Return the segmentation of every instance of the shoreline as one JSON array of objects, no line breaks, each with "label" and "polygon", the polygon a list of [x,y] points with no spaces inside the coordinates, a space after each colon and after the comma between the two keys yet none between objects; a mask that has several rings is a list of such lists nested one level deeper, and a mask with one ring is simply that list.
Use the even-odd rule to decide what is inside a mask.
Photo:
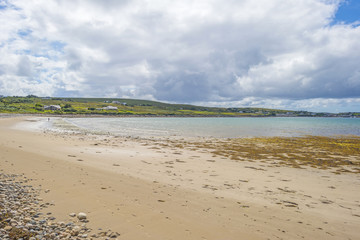
[{"label": "shoreline", "polygon": [[[84,119],[92,119],[96,123],[97,118],[78,118],[56,117],[49,118],[40,116],[38,117],[28,116],[27,124],[22,124],[22,129],[25,130],[40,128],[48,132],[81,134],[86,135],[108,135],[114,137],[119,137],[154,140],[162,140],[171,138],[177,140],[182,139],[185,141],[189,140],[192,141],[198,139],[211,139],[217,141],[221,139],[247,139],[262,138],[266,139],[277,138],[300,138],[323,137],[331,139],[338,138],[360,138],[360,132],[356,131],[338,131],[342,128],[336,128],[329,132],[325,127],[313,129],[314,133],[312,134],[303,130],[293,129],[281,130],[277,125],[273,130],[265,128],[257,128],[249,126],[236,129],[240,126],[234,125],[236,134],[233,134],[234,131],[228,127],[223,130],[224,132],[220,134],[221,130],[211,132],[206,128],[201,127],[197,122],[193,125],[187,128],[176,130],[179,123],[167,126],[168,128],[152,126],[149,118],[142,118],[143,123],[134,121],[139,125],[130,125],[126,122],[124,128],[120,119],[126,119],[121,117],[114,125],[109,128],[101,127],[102,122],[93,125],[89,125]],[[104,117],[100,119],[110,120],[115,118],[110,118]],[[272,122],[268,123],[266,121],[262,124],[273,124]],[[209,122],[214,121],[220,122],[214,118]],[[168,121],[164,117],[161,121]],[[39,123],[37,127],[34,127],[35,123]],[[164,122],[159,122],[160,126]],[[192,120],[188,123],[194,123]],[[308,120],[300,120],[307,122]],[[286,125],[282,127],[286,129]],[[210,123],[205,121],[205,124]],[[281,122],[285,120],[278,120]],[[149,128],[145,126],[150,125]],[[127,121],[132,118],[128,118]],[[179,124],[185,124],[181,122]],[[340,124],[344,124],[342,121]],[[229,119],[223,121],[228,121]]]},{"label": "shoreline", "polygon": [[[48,209],[58,221],[68,221],[70,212],[86,212],[89,218],[89,227],[95,230],[99,228],[112,230],[120,233],[119,239],[240,239],[278,239],[356,239],[359,235],[356,228],[360,223],[360,195],[358,191],[360,184],[360,177],[358,173],[343,172],[335,175],[332,168],[327,170],[304,166],[303,170],[284,165],[276,161],[248,157],[240,161],[232,159],[230,155],[214,154],[208,145],[195,149],[194,144],[169,140],[165,143],[157,140],[104,136],[91,136],[21,131],[9,128],[25,118],[2,118],[0,122],[0,148],[1,152],[0,167],[4,173],[22,174],[33,179],[33,183],[51,191],[41,193],[41,198],[55,205]],[[274,143],[256,142],[255,145],[263,148]],[[353,155],[354,162],[359,160],[357,155]],[[261,156],[262,152],[255,156]]]},{"label": "shoreline", "polygon": [[309,115],[299,116],[295,115],[289,116],[283,116],[253,115],[243,115],[239,116],[223,115],[171,115],[173,114],[165,115],[156,115],[148,114],[150,115],[145,114],[141,115],[135,114],[110,114],[112,113],[106,114],[42,114],[20,113],[0,113],[0,119],[2,116],[11,117],[22,117],[26,116],[31,117],[51,117],[74,118],[104,118],[102,117],[111,118],[339,118],[352,119],[356,119],[360,118],[360,116],[356,117],[336,116],[315,116]]}]

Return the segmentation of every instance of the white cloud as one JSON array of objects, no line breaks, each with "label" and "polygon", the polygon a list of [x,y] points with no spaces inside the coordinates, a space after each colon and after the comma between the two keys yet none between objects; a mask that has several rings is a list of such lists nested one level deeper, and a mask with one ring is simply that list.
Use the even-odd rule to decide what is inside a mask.
[{"label": "white cloud", "polygon": [[282,109],[288,109],[301,111],[320,112],[329,112],[333,113],[344,112],[352,112],[357,109],[360,103],[360,98],[344,98],[338,99],[330,98],[324,99],[320,98],[308,99],[292,100],[288,99],[268,98],[250,97],[246,97],[239,101],[215,102],[195,102],[196,105],[205,105],[215,107],[257,107],[261,108]]},{"label": "white cloud", "polygon": [[[127,97],[144,98],[178,102],[201,102],[206,105],[215,103],[229,105],[233,103],[258,105],[259,101],[249,101],[249,99],[270,99],[276,106],[318,108],[310,104],[314,101],[319,103],[338,104],[328,99],[338,99],[345,106],[356,106],[360,93],[360,71],[358,65],[360,61],[360,27],[356,25],[331,24],[341,0],[306,0],[302,1],[262,0],[222,1],[218,0],[180,1],[143,0],[73,1],[36,1],[14,0],[8,2],[7,7],[0,9],[1,30],[0,41],[0,94],[11,95],[29,94],[66,96]],[[355,99],[351,104],[342,99]]]}]

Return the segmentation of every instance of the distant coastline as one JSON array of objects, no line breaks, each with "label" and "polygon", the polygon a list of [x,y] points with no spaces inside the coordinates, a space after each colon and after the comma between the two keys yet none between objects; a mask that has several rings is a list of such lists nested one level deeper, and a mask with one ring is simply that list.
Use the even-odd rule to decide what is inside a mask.
[{"label": "distant coastline", "polygon": [[280,116],[258,115],[244,115],[238,116],[216,115],[170,115],[172,114],[166,115],[138,114],[100,114],[102,113],[96,114],[67,114],[35,113],[0,113],[0,117],[19,117],[24,116],[37,117],[35,116],[42,117],[55,117],[78,118],[102,118],[106,117],[111,118],[294,118],[292,117],[301,118],[360,118],[360,115],[347,115],[335,114],[324,116],[299,115]]},{"label": "distant coastline", "polygon": [[39,97],[31,95],[25,97],[0,97],[0,114],[13,114],[49,116],[60,117],[64,116],[69,117],[163,117],[333,117],[356,118],[360,118],[360,112],[328,113],[318,112],[300,111],[276,109],[241,107],[230,107],[228,108],[197,106],[185,104],[173,104],[153,101],[133,99],[101,98],[65,98]]},{"label": "distant coastline", "polygon": [[269,116],[263,115],[254,116],[250,115],[236,116],[212,115],[139,115],[133,114],[135,115],[115,114],[61,114],[63,115],[57,114],[41,114],[33,113],[35,114],[26,113],[28,114],[16,113],[10,113],[12,114],[4,113],[0,113],[0,118],[9,117],[20,117],[24,116],[35,117],[47,117],[52,118],[57,117],[62,118],[60,117],[73,118],[130,118],[295,118],[352,118],[360,118],[360,116],[337,116],[339,115],[331,116]]}]

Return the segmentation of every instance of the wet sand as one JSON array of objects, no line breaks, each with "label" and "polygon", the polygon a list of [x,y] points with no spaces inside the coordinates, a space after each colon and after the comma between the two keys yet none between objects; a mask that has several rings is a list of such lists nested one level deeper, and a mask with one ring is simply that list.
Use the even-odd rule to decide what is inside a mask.
[{"label": "wet sand", "polygon": [[[279,164],[275,166],[265,161],[249,159],[238,161],[222,155],[213,154],[212,149],[184,147],[176,144],[165,144],[164,140],[139,139],[107,136],[98,136],[71,134],[59,134],[25,131],[12,128],[16,123],[28,119],[23,118],[0,119],[0,167],[2,172],[7,173],[22,174],[31,180],[32,185],[39,186],[43,189],[41,196],[45,201],[55,204],[46,209],[59,221],[70,221],[69,213],[87,212],[89,221],[88,225],[93,229],[110,229],[121,234],[117,239],[359,239],[360,235],[357,228],[360,224],[360,174],[346,172],[336,175],[332,169],[320,169],[308,167],[301,169]],[[357,154],[351,161],[359,161]],[[266,148],[266,143],[260,147]]]}]

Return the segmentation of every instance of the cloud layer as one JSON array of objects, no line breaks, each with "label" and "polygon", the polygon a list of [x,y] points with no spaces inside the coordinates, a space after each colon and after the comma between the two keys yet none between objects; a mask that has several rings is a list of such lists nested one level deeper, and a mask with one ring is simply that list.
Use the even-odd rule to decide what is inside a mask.
[{"label": "cloud layer", "polygon": [[176,102],[199,103],[221,105],[241,104],[256,105],[253,100],[273,104],[281,107],[285,103],[294,108],[307,105],[309,110],[315,101],[320,108],[326,104],[335,104],[343,109],[359,107],[360,89],[360,23],[346,24],[334,23],[334,17],[341,0],[306,0],[302,1],[262,0],[222,1],[218,0],[180,1],[143,0],[71,1],[36,1],[14,0],[0,2],[0,26],[0,95],[20,95],[35,94],[45,96],[128,97]]}]

